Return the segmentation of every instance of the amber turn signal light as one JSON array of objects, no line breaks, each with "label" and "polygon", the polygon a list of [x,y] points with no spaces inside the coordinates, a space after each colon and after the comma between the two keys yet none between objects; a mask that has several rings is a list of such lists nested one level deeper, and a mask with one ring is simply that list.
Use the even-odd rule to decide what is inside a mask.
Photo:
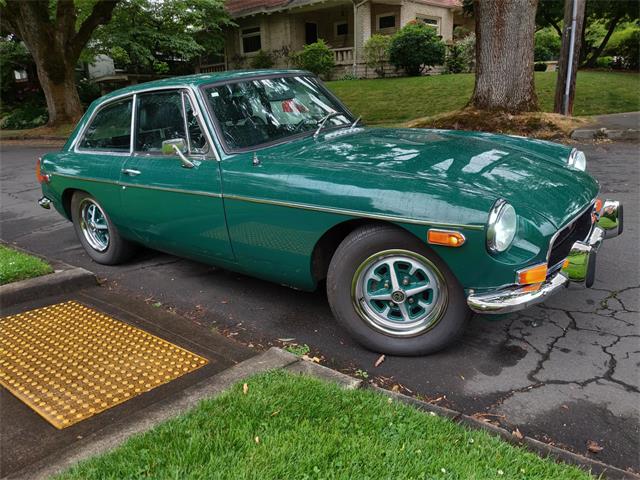
[{"label": "amber turn signal light", "polygon": [[458,247],[462,246],[465,242],[465,237],[460,233],[455,231],[439,230],[429,230],[427,237],[428,243],[433,244],[446,246],[453,247]]},{"label": "amber turn signal light", "polygon": [[545,281],[547,273],[547,264],[539,264],[520,271],[518,273],[518,283],[522,285],[528,285],[532,284],[541,283]]},{"label": "amber turn signal light", "polygon": [[36,175],[37,181],[41,184],[45,183],[49,183],[50,179],[49,175],[43,174],[41,171],[41,160],[40,157],[37,161],[36,166]]},{"label": "amber turn signal light", "polygon": [[603,203],[602,199],[598,198],[597,198],[594,205],[594,210],[597,214],[598,213],[602,210],[603,204]]}]

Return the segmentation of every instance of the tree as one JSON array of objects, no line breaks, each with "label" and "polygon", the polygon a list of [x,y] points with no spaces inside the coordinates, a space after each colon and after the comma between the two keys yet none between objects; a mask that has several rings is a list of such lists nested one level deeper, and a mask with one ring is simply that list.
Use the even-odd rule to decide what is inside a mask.
[{"label": "tree", "polygon": [[476,70],[474,91],[469,105],[484,110],[498,110],[512,112],[537,111],[537,99],[534,87],[533,65],[534,61],[534,37],[537,0],[527,0],[493,1],[475,0],[473,4],[476,26]]},{"label": "tree", "polygon": [[159,2],[154,0],[120,0],[118,7],[114,11],[112,21],[98,28],[86,50],[86,58],[92,58],[98,54],[105,54],[113,58],[117,66],[133,73],[164,73],[181,74],[193,71],[193,66],[201,56],[219,53],[224,47],[223,27],[233,24],[224,9],[222,0],[175,0]]},{"label": "tree", "polygon": [[391,41],[390,35],[373,34],[366,42],[364,46],[364,58],[368,67],[373,69],[376,74],[380,77],[385,77],[385,66],[389,58],[389,49]]},{"label": "tree", "polygon": [[389,60],[395,67],[404,69],[407,74],[413,76],[420,75],[425,69],[433,66],[443,64],[445,57],[445,45],[434,28],[418,21],[411,21],[399,30],[392,38],[389,50]]},{"label": "tree", "polygon": [[11,32],[25,43],[35,62],[39,80],[45,95],[49,117],[49,126],[78,121],[82,113],[82,107],[75,84],[75,68],[82,51],[96,28],[109,21],[118,0],[39,0],[1,0],[0,5],[0,27],[3,33]]}]

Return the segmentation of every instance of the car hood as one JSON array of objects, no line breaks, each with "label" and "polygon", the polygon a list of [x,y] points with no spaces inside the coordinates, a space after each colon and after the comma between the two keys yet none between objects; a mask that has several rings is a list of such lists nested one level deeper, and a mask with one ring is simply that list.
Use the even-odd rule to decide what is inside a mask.
[{"label": "car hood", "polygon": [[518,137],[471,132],[413,129],[384,129],[365,128],[350,130],[337,130],[306,144],[299,152],[301,162],[328,163],[327,168],[351,170],[360,175],[374,172],[399,181],[407,177],[424,179],[425,190],[445,183],[462,191],[473,191],[485,200],[506,199],[517,209],[527,210],[532,209],[559,228],[592,201],[598,192],[598,184],[589,174],[566,167],[566,160],[571,149],[565,146],[548,142]]}]

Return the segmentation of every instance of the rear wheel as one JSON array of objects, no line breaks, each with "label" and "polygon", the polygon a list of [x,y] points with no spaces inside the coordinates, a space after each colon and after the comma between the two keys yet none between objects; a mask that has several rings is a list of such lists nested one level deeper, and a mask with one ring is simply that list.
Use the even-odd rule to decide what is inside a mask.
[{"label": "rear wheel", "polygon": [[134,245],[121,237],[105,211],[95,198],[84,192],[74,192],[71,202],[71,214],[76,234],[88,255],[95,261],[102,264],[112,265],[120,263],[131,257],[135,250]]},{"label": "rear wheel", "polygon": [[331,262],[327,278],[327,290],[330,304],[335,316],[359,343],[370,349],[380,352],[399,355],[415,355],[432,353],[447,346],[460,336],[471,314],[467,306],[463,290],[457,280],[442,261],[420,241],[406,232],[391,226],[380,225],[363,227],[351,233],[339,246]]}]

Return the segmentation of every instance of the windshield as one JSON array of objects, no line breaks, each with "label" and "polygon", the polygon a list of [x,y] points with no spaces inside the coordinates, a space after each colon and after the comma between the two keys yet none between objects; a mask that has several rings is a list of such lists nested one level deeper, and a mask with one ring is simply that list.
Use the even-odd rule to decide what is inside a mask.
[{"label": "windshield", "polygon": [[211,109],[216,117],[225,142],[230,149],[244,149],[274,142],[299,133],[316,131],[323,119],[329,114],[333,114],[326,121],[323,128],[349,126],[353,120],[341,104],[329,96],[314,78],[301,76],[288,76],[278,78],[256,79],[204,88],[204,92]]}]

